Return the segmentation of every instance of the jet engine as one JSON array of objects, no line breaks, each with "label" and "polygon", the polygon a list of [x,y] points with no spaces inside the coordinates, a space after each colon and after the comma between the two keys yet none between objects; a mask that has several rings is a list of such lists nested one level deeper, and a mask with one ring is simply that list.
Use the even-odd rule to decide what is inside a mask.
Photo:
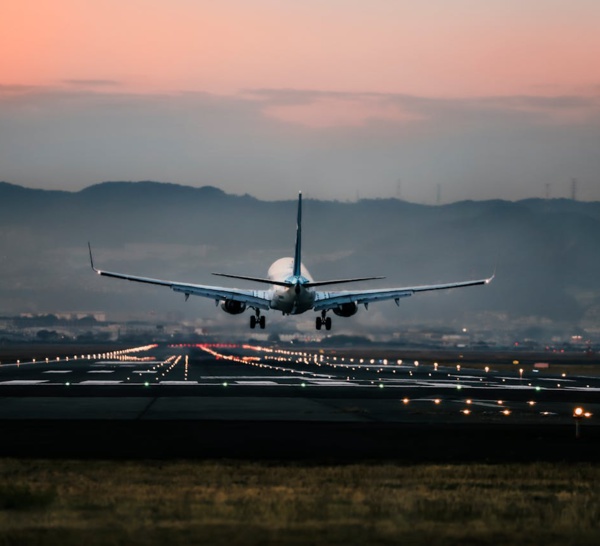
[{"label": "jet engine", "polygon": [[352,302],[346,303],[340,305],[336,308],[331,309],[335,315],[345,317],[349,317],[357,313],[358,309],[358,306],[356,302]]},{"label": "jet engine", "polygon": [[221,304],[221,308],[226,312],[230,314],[235,315],[240,314],[244,312],[246,308],[246,303],[233,300],[224,300]]}]

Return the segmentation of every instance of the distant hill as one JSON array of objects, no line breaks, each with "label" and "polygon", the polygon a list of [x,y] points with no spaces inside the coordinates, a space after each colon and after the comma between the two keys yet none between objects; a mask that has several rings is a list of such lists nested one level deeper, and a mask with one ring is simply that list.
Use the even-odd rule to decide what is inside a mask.
[{"label": "distant hill", "polygon": [[[405,329],[414,323],[462,325],[502,330],[518,327],[534,334],[541,329],[592,333],[600,330],[600,203],[560,199],[544,200],[460,202],[439,206],[418,205],[393,199],[367,200],[351,203],[305,199],[304,206],[303,261],[315,278],[386,275],[385,281],[373,281],[368,287],[411,285],[485,277],[497,271],[492,285],[417,296],[402,301],[399,309],[392,303],[375,304],[348,320],[337,319],[335,326],[351,334],[371,328]],[[245,327],[247,317],[229,317],[205,300],[183,303],[181,298],[165,289],[135,285],[94,276],[89,268],[86,243],[91,240],[99,266],[105,269],[206,284],[223,284],[211,271],[264,276],[271,262],[294,251],[296,193],[288,201],[264,202],[247,195],[233,196],[213,187],[193,187],[147,181],[143,182],[105,182],[74,193],[29,189],[0,182],[0,314],[25,312],[100,311],[126,316],[171,314],[184,320],[198,318]],[[312,313],[290,320],[301,328],[313,320]]]}]

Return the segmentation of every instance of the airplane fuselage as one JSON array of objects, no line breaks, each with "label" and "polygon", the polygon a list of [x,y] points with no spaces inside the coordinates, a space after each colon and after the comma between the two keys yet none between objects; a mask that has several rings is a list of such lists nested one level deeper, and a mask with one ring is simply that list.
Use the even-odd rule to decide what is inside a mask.
[{"label": "airplane fuselage", "polygon": [[315,295],[313,290],[303,285],[307,282],[312,282],[313,279],[307,269],[301,264],[301,275],[297,277],[293,276],[294,259],[290,257],[288,258],[282,258],[274,262],[270,267],[268,271],[268,278],[274,281],[293,283],[289,286],[285,286],[273,285],[270,308],[291,315],[300,314],[312,309],[313,307]]}]

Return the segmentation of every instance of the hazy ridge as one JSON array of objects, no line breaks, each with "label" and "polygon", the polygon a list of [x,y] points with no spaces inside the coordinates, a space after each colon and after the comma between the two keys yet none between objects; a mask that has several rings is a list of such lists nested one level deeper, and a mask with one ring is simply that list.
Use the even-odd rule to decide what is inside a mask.
[{"label": "hazy ridge", "polygon": [[[364,287],[402,286],[485,277],[497,272],[492,285],[411,297],[398,308],[391,302],[378,304],[346,321],[338,319],[336,324],[349,330],[376,327],[404,328],[415,322],[431,324],[454,322],[493,328],[565,328],[600,331],[600,203],[561,199],[509,201],[466,201],[437,206],[418,205],[393,199],[365,200],[354,202],[316,201],[305,195],[303,234],[303,261],[316,280],[348,276],[386,275],[385,281],[374,281]],[[91,240],[99,267],[105,269],[206,284],[230,284],[210,275],[214,271],[263,276],[271,262],[294,251],[296,195],[291,193],[289,201],[261,201],[248,195],[234,196],[208,186],[199,188],[154,182],[105,182],[77,192],[34,190],[0,182],[0,315],[28,312],[101,311],[117,314],[171,313],[184,319],[198,317],[245,327],[246,317],[229,317],[205,299],[187,303],[169,290],[98,278],[90,271],[86,243]],[[291,320],[314,320],[312,313]]]}]

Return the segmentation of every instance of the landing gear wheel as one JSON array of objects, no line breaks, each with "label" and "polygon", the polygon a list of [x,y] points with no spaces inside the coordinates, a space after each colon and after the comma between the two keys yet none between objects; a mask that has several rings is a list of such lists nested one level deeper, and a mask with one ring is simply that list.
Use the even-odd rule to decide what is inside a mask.
[{"label": "landing gear wheel", "polygon": [[258,322],[259,324],[261,329],[265,329],[266,322],[266,318],[265,316],[261,316],[258,318]]},{"label": "landing gear wheel", "polygon": [[331,330],[332,322],[332,321],[331,317],[326,317],[325,322],[325,327],[327,331]]},{"label": "landing gear wheel", "polygon": [[256,327],[257,320],[255,316],[253,315],[251,316],[250,317],[250,328],[253,329]]},{"label": "landing gear wheel", "polygon": [[316,328],[317,330],[321,330],[322,325],[322,321],[321,317],[316,317]]}]

